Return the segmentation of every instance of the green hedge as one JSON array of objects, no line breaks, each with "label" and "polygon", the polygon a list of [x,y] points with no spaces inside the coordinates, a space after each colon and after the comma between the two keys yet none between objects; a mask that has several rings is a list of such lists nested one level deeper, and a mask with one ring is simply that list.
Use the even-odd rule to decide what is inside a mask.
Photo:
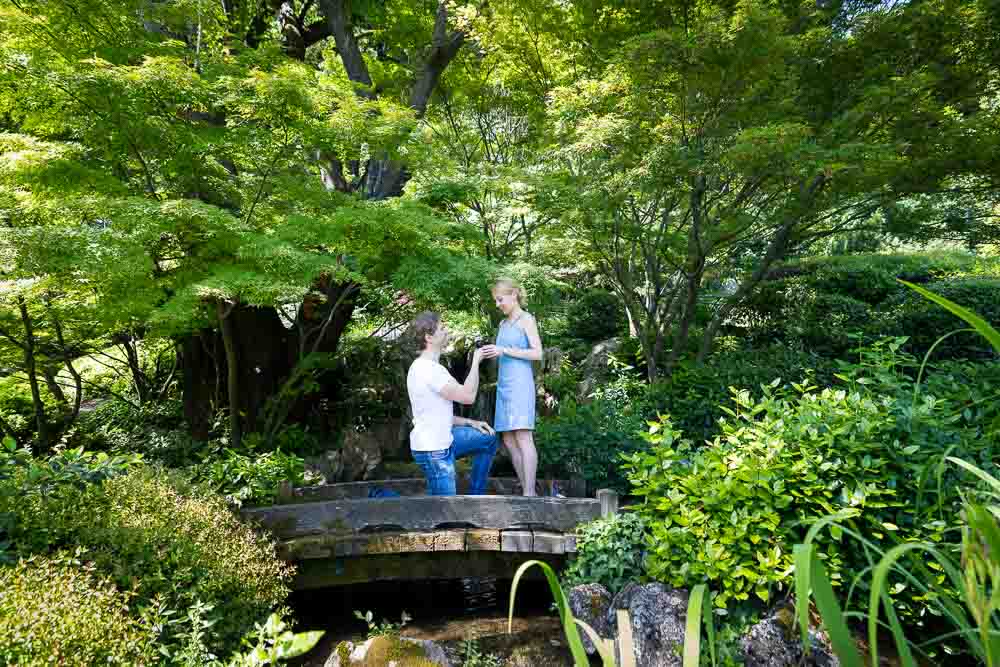
[{"label": "green hedge", "polygon": [[[64,485],[43,493],[0,494],[0,513],[13,517],[9,534],[16,555],[43,554],[63,548],[82,548],[84,558],[124,590],[135,590],[137,607],[159,605],[182,615],[197,602],[212,606],[215,622],[208,645],[220,656],[237,647],[241,635],[285,600],[290,569],[276,557],[273,544],[243,523],[228,509],[223,499],[204,487],[193,485],[177,472],[142,466],[123,476],[84,486]],[[23,475],[16,474],[3,483],[23,488]],[[165,640],[182,628],[168,627]]]},{"label": "green hedge", "polygon": [[621,299],[613,293],[602,290],[593,289],[585,292],[567,308],[567,335],[590,343],[594,343],[621,335],[626,329],[627,323],[625,312]]},{"label": "green hedge", "polygon": [[613,405],[601,400],[583,405],[566,404],[558,417],[538,419],[535,434],[539,455],[539,470],[543,475],[557,477],[582,477],[587,483],[588,489],[609,488],[625,491],[628,486],[620,468],[621,454],[634,452],[644,446],[638,434],[641,422],[637,413],[616,416]]},{"label": "green hedge", "polygon": [[[870,340],[884,336],[908,336],[912,339],[906,348],[921,356],[938,337],[960,325],[959,320],[901,285],[897,279],[920,283],[964,305],[979,311],[990,321],[1000,309],[1000,296],[996,288],[1000,275],[1000,263],[961,253],[916,253],[891,255],[873,254],[813,258],[784,264],[776,268],[747,304],[735,313],[736,320],[747,329],[757,345],[778,341],[802,346],[811,351],[829,357],[847,357],[858,342],[852,336],[862,334]],[[938,350],[942,358],[975,358],[987,355],[988,347],[974,336],[954,338]]]},{"label": "green hedge", "polygon": [[[884,335],[909,336],[908,348],[916,354],[924,354],[938,338],[954,330],[969,327],[963,320],[908,289],[883,305],[881,320],[875,325]],[[938,281],[927,284],[928,289],[956,303],[977,313],[994,327],[1000,328],[1000,278],[969,278]],[[936,348],[935,358],[971,358],[990,357],[994,354],[988,343],[976,333],[966,333],[949,337]]]},{"label": "green hedge", "polygon": [[731,404],[730,387],[746,388],[756,395],[760,394],[760,387],[779,379],[783,385],[799,381],[810,372],[819,384],[833,383],[834,363],[818,354],[794,350],[780,344],[758,349],[742,349],[718,353],[707,360],[704,364],[684,363],[677,366],[669,379],[649,386],[643,395],[636,400],[632,408],[640,414],[640,424],[661,414],[669,414],[675,426],[698,443],[712,439],[718,432],[718,420],[725,415],[724,409]]},{"label": "green hedge", "polygon": [[93,568],[76,564],[69,558],[37,557],[23,560],[12,566],[0,567],[0,664],[29,667],[56,664],[71,667],[90,667],[94,665],[132,665],[153,664],[153,646],[156,636],[150,626],[130,615],[130,595],[117,589],[111,581],[94,573]]}]

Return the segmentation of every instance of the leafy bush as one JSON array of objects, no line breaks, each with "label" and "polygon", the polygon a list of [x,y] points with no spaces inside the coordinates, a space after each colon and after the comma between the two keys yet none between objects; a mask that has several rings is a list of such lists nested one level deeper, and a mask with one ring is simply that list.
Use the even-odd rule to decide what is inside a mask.
[{"label": "leafy bush", "polygon": [[[979,308],[988,317],[997,310],[996,283],[991,287],[986,283],[1000,279],[1000,265],[961,253],[916,253],[912,254],[871,254],[812,258],[784,264],[772,271],[771,278],[759,287],[749,301],[734,313],[735,320],[750,330],[755,341],[794,341],[812,351],[834,357],[844,354],[848,350],[850,334],[865,333],[868,337],[914,335],[911,350],[921,354],[957,320],[902,286],[897,279],[920,283],[932,283],[932,287],[955,284],[969,284],[966,293],[954,292],[954,298]],[[983,355],[983,346],[972,337],[958,337],[940,350],[943,356]]]},{"label": "leafy bush", "polygon": [[782,324],[785,334],[800,342],[802,346],[814,353],[835,358],[847,352],[853,344],[852,335],[870,328],[874,315],[872,307],[864,302],[846,295],[793,286],[785,290],[789,303],[782,314],[783,320]]},{"label": "leafy bush", "polygon": [[[925,354],[939,337],[953,330],[968,327],[959,318],[909,290],[886,302],[883,322],[879,323],[879,329],[887,335],[908,336],[910,349],[917,354]],[[1000,327],[1000,278],[969,278],[928,283],[927,288],[978,313],[982,318],[995,327]],[[986,341],[974,333],[964,333],[950,337],[935,349],[935,358],[978,358],[989,357],[995,354]]]},{"label": "leafy bush", "polygon": [[625,429],[613,423],[620,418],[613,406],[596,400],[592,403],[578,406],[572,403],[565,404],[557,418],[540,418],[536,426],[535,437],[538,444],[539,460],[539,470],[544,474],[556,477],[581,477],[586,481],[589,489],[612,488],[625,491],[627,483],[620,469],[620,454],[633,452],[643,447],[643,442],[636,434],[640,422],[632,421]]},{"label": "leafy bush", "polygon": [[305,485],[305,468],[303,459],[293,454],[286,454],[278,450],[270,452],[244,454],[225,447],[221,454],[191,468],[195,479],[206,483],[229,501],[238,506],[246,503],[260,505],[272,504],[276,501],[279,485],[285,480],[295,486]]},{"label": "leafy bush", "polygon": [[[804,537],[804,524],[843,510],[876,547],[887,548],[897,539],[943,543],[960,504],[958,474],[941,470],[944,456],[949,452],[994,468],[996,438],[984,436],[983,426],[971,423],[968,393],[915,396],[912,378],[903,369],[913,361],[900,350],[901,341],[891,340],[861,351],[861,364],[846,364],[839,375],[847,385],[846,390],[795,385],[791,392],[772,384],[757,400],[746,391],[738,391],[710,447],[696,448],[665,418],[648,435],[652,449],[629,456],[626,466],[633,493],[647,499],[638,509],[651,528],[648,575],[679,586],[707,580],[721,588],[717,603],[747,599],[752,593],[767,601],[773,586],[781,584],[791,565],[791,546]],[[867,554],[858,550],[839,550],[832,541],[818,546],[835,581],[845,572],[859,571],[868,566]],[[952,382],[936,381],[932,387],[940,392],[957,383],[963,366],[956,365]],[[904,613],[916,613],[912,598]]]},{"label": "leafy bush", "polygon": [[811,376],[817,384],[823,386],[833,383],[834,365],[826,359],[811,353],[797,351],[780,345],[755,350],[741,349],[712,356],[702,365],[684,362],[675,368],[669,380],[659,382],[646,388],[643,394],[630,401],[623,409],[638,412],[641,426],[648,419],[654,419],[660,414],[669,414],[675,426],[696,443],[712,440],[719,430],[719,419],[725,415],[724,409],[732,400],[731,386],[747,389],[755,396],[761,395],[761,385],[767,385],[778,379],[787,387],[791,381]]},{"label": "leafy bush", "polygon": [[593,289],[585,292],[567,308],[568,335],[590,342],[602,341],[622,334],[626,325],[625,311],[621,301],[615,294],[606,291]]},{"label": "leafy bush", "polygon": [[863,254],[814,258],[786,265],[786,269],[799,270],[805,277],[806,284],[822,292],[844,295],[872,305],[877,305],[891,295],[904,293],[905,289],[896,280],[903,279],[911,282],[922,283],[972,269],[976,263],[976,257],[970,254],[951,252],[888,254]]},{"label": "leafy bush", "polygon": [[29,666],[54,664],[85,667],[98,664],[125,665],[152,664],[155,633],[149,625],[129,614],[131,594],[119,591],[108,579],[96,574],[93,567],[81,565],[65,557],[36,557],[22,560],[15,565],[0,569],[0,664]]},{"label": "leafy bush", "polygon": [[148,459],[173,467],[180,467],[191,463],[204,448],[204,443],[192,439],[184,430],[182,407],[180,401],[175,399],[151,402],[138,407],[117,399],[111,399],[89,412],[83,413],[63,439],[71,446],[117,453],[140,452]]},{"label": "leafy bush", "polygon": [[[0,511],[13,516],[11,539],[18,554],[43,554],[62,547],[79,546],[84,550],[84,557],[125,590],[135,590],[137,607],[164,606],[169,613],[187,610],[200,603],[213,607],[214,615],[209,645],[215,653],[234,647],[242,634],[286,597],[289,568],[276,558],[273,545],[228,511],[225,501],[204,487],[194,485],[176,472],[144,467],[88,487],[62,486],[49,493],[16,497],[0,493]],[[183,624],[165,628],[166,640],[184,630]],[[24,484],[23,473],[15,475],[4,484]]]},{"label": "leafy bush", "polygon": [[[23,378],[14,376],[0,377],[0,416],[14,431],[14,436],[20,440],[27,441],[31,440],[34,436],[37,425],[29,385]],[[40,381],[39,388],[42,401],[46,408],[46,414],[50,426],[55,427],[53,419],[58,413],[56,409],[57,402],[48,389],[47,385]]]},{"label": "leafy bush", "polygon": [[644,559],[647,534],[645,522],[641,516],[629,511],[583,525],[577,531],[577,550],[572,563],[563,576],[568,586],[586,583],[600,583],[614,594],[628,583],[641,580],[645,575]]}]

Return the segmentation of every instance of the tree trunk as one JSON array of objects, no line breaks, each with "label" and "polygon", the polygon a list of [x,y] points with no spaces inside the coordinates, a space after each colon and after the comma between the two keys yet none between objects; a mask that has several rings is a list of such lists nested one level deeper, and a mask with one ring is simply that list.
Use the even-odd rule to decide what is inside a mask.
[{"label": "tree trunk", "polygon": [[57,375],[58,371],[47,365],[42,367],[42,373],[49,390],[59,403],[68,409],[69,402],[58,381]]},{"label": "tree trunk", "polygon": [[182,397],[185,417],[190,435],[197,440],[209,440],[213,415],[217,404],[216,388],[219,384],[218,374],[221,370],[215,359],[217,355],[217,335],[212,329],[204,329],[199,332],[186,335],[178,341],[179,366],[181,373]]},{"label": "tree trunk", "polygon": [[[235,376],[239,386],[239,411],[242,415],[243,433],[255,432],[264,427],[261,421],[268,400],[275,396],[291,372],[294,356],[290,333],[283,325],[275,308],[237,306],[227,318],[232,325],[233,344],[239,365],[235,370]],[[233,369],[229,368],[229,356],[227,351],[227,378],[234,378]]]},{"label": "tree trunk", "polygon": [[150,399],[149,385],[149,381],[142,369],[138,351],[136,338],[130,333],[124,333],[119,338],[118,342],[126,356],[127,364],[130,370],[135,391],[140,405],[145,403]]},{"label": "tree trunk", "polygon": [[74,422],[79,415],[82,399],[82,388],[83,382],[82,377],[73,364],[72,353],[66,344],[61,324],[55,313],[52,313],[52,320],[58,343],[63,358],[63,362],[70,375],[73,377],[75,393],[73,407],[69,419],[69,423]]},{"label": "tree trunk", "polygon": [[227,305],[220,301],[217,304],[217,311],[225,354],[227,369],[227,385],[229,418],[232,446],[236,449],[240,448],[242,440],[240,417],[239,384],[239,372],[233,322],[230,316],[234,305]]},{"label": "tree trunk", "polygon": [[696,360],[698,364],[702,364],[712,348],[715,337],[723,323],[733,308],[749,295],[763,279],[772,265],[787,254],[790,234],[794,223],[789,221],[779,228],[771,240],[764,256],[756,268],[741,284],[735,293],[730,296],[714,315],[704,332]]},{"label": "tree trunk", "polygon": [[44,405],[41,398],[36,368],[35,349],[35,342],[32,321],[23,297],[19,295],[17,299],[23,327],[26,334],[23,348],[25,368],[28,378],[35,415],[38,441],[43,448],[49,444],[49,438]]}]

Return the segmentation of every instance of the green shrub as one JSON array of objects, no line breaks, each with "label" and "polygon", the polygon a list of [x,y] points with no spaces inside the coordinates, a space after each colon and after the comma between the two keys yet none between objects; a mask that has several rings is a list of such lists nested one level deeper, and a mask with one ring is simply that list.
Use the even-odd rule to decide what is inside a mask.
[{"label": "green shrub", "polygon": [[797,268],[805,277],[805,284],[822,292],[844,295],[872,305],[878,304],[891,295],[903,293],[905,289],[895,280],[899,278],[912,282],[921,283],[970,270],[976,265],[976,258],[972,254],[951,252],[888,254],[865,254],[819,257],[789,264],[789,268]]},{"label": "green shrub", "polygon": [[611,488],[623,491],[628,487],[620,468],[620,454],[633,452],[643,447],[644,443],[636,434],[640,422],[634,419],[624,429],[614,424],[623,417],[608,403],[597,401],[580,406],[570,403],[564,405],[558,417],[538,419],[535,434],[539,455],[539,469],[543,474],[555,477],[582,477],[587,483],[588,489]]},{"label": "green shrub", "polygon": [[[253,531],[229,511],[224,500],[204,487],[194,485],[178,473],[149,466],[86,488],[65,485],[49,493],[17,497],[0,494],[0,511],[13,516],[12,540],[18,552],[25,555],[78,546],[84,549],[84,557],[126,590],[135,590],[137,607],[166,606],[167,611],[182,612],[201,602],[212,607],[214,616],[209,645],[217,655],[234,648],[242,634],[286,597],[289,568],[276,558],[273,544]],[[167,627],[165,640],[182,631],[184,625]],[[17,474],[5,483],[24,483]]]},{"label": "green shrub", "polygon": [[570,567],[564,572],[564,579],[569,586],[586,583],[600,583],[614,594],[628,583],[643,580],[645,573],[644,561],[647,532],[645,522],[641,515],[629,511],[583,525],[577,531],[577,549]]},{"label": "green shrub", "polygon": [[[908,289],[885,304],[882,322],[878,323],[879,331],[885,335],[909,336],[908,347],[916,354],[925,354],[939,337],[953,330],[968,327],[962,320]],[[926,285],[928,289],[977,313],[994,327],[1000,327],[1000,278],[969,278],[934,282]],[[963,333],[950,337],[935,349],[935,358],[979,358],[990,357],[995,354],[986,341],[974,333]]]},{"label": "green shrub", "polygon": [[585,292],[567,308],[568,329],[567,334],[591,343],[605,340],[622,334],[626,326],[625,312],[620,298],[610,292],[594,289]]},{"label": "green shrub", "polygon": [[[651,429],[652,451],[633,454],[626,464],[633,494],[647,499],[637,510],[647,519],[651,530],[648,576],[680,587],[707,580],[719,591],[715,602],[721,607],[733,600],[747,600],[753,594],[767,602],[774,586],[782,582],[791,566],[791,550],[798,537],[795,527],[799,521],[819,518],[853,502],[856,485],[848,483],[862,469],[861,456],[868,456],[871,466],[885,463],[862,446],[839,453],[841,433],[847,443],[861,439],[865,444],[891,430],[890,420],[874,403],[843,392],[825,390],[798,403],[766,392],[761,404],[744,394],[736,396],[737,408],[712,446],[696,449],[665,419]],[[892,495],[885,487],[863,485],[859,503],[889,503]],[[825,552],[834,571],[840,571],[842,559],[835,548]],[[859,428],[861,423],[874,425],[875,431]]]},{"label": "green shrub", "polygon": [[[0,415],[15,432],[14,437],[21,441],[29,441],[33,439],[37,426],[30,387],[26,380],[17,376],[0,377]],[[58,426],[56,418],[59,414],[58,404],[55,398],[48,389],[47,385],[40,379],[39,388],[42,401],[46,409],[47,422],[53,430]]]},{"label": "green shrub", "polygon": [[813,353],[832,358],[843,356],[854,344],[852,335],[869,329],[874,317],[873,308],[867,303],[846,295],[819,291],[813,288],[803,288],[797,285],[790,285],[784,293],[788,303],[782,314],[782,327],[785,335],[799,342],[801,346]]},{"label": "green shrub", "polygon": [[[708,580],[720,589],[719,604],[753,595],[767,600],[773,586],[781,585],[791,564],[791,546],[803,538],[806,525],[841,510],[875,547],[885,550],[898,541],[924,540],[954,550],[957,533],[949,532],[960,505],[961,473],[942,466],[948,453],[980,464],[989,471],[996,470],[997,427],[996,382],[1000,375],[1000,364],[945,364],[916,392],[911,372],[916,360],[902,350],[900,339],[887,339],[858,351],[858,363],[842,362],[838,377],[846,387],[820,389],[798,385],[783,390],[776,382],[755,398],[747,391],[736,391],[710,447],[695,447],[666,418],[652,428],[648,437],[652,449],[629,456],[626,466],[633,493],[647,499],[638,509],[651,529],[648,575],[681,586]],[[865,550],[839,550],[833,542],[820,545],[827,568],[837,580],[844,573],[862,571],[869,563]],[[901,613],[920,623],[918,598],[902,596]]]},{"label": "green shrub", "polygon": [[153,664],[153,644],[156,635],[149,626],[130,614],[130,594],[120,591],[107,579],[95,573],[92,567],[76,564],[69,558],[33,557],[0,569],[0,664],[29,666],[54,664],[85,667],[99,664],[122,665]]},{"label": "green shrub", "polygon": [[138,407],[118,399],[110,399],[91,411],[83,413],[65,435],[63,439],[69,446],[116,453],[140,452],[150,461],[159,462],[171,467],[182,467],[198,459],[205,448],[205,443],[192,439],[185,430],[181,401],[174,399],[147,403]]},{"label": "green shrub", "polygon": [[305,465],[302,458],[293,454],[286,454],[278,450],[271,452],[245,454],[226,448],[219,455],[191,468],[194,478],[205,482],[214,490],[238,506],[248,503],[258,505],[273,504],[276,500],[280,482],[287,481],[294,486],[304,486]]},{"label": "green shrub", "polygon": [[[919,321],[894,322],[892,315],[904,302],[922,313],[932,313],[934,306],[928,302],[919,303],[920,298],[897,282],[898,278],[917,283],[970,280],[974,277],[1000,279],[1000,273],[995,262],[985,262],[965,253],[916,253],[912,254],[872,254],[818,257],[782,264],[771,272],[771,278],[763,283],[748,301],[733,314],[735,321],[750,331],[755,341],[793,341],[811,351],[833,357],[843,355],[849,348],[848,334],[864,333],[871,337],[918,334],[929,337],[947,332],[942,330],[919,328],[927,324]],[[940,310],[929,317],[939,317],[941,323],[947,322],[948,314]]]},{"label": "green shrub", "polygon": [[675,426],[696,443],[712,440],[719,430],[718,420],[725,415],[724,408],[731,403],[731,386],[747,389],[755,396],[760,395],[762,385],[766,385],[779,378],[784,385],[810,375],[818,385],[824,386],[832,383],[835,369],[830,361],[814,354],[795,350],[780,344],[755,350],[745,349],[716,353],[700,365],[684,361],[675,368],[670,378],[649,386],[623,409],[638,412],[640,426],[646,419],[654,419],[660,414],[669,414]]}]

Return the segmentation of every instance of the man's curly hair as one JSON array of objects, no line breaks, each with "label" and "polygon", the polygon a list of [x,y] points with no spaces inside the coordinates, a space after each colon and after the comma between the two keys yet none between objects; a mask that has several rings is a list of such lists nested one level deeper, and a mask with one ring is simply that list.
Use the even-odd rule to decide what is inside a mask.
[{"label": "man's curly hair", "polygon": [[406,347],[411,349],[414,353],[418,354],[424,351],[426,347],[426,336],[434,334],[440,323],[441,319],[439,313],[432,311],[424,311],[416,316],[409,326],[405,335]]}]

